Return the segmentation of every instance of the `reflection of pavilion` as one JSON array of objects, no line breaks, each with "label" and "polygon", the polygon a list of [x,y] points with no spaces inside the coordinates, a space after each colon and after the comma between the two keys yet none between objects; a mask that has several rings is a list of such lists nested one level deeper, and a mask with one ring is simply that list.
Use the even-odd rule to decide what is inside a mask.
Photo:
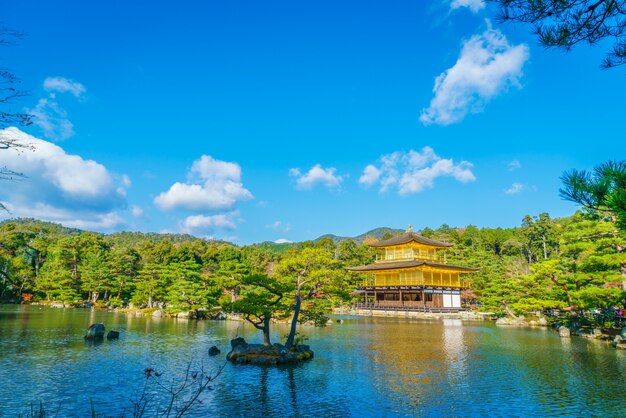
[{"label": "reflection of pavilion", "polygon": [[466,283],[461,281],[461,274],[476,271],[477,268],[447,264],[445,251],[454,244],[429,239],[413,232],[409,225],[409,230],[401,236],[371,244],[369,245],[379,251],[374,264],[347,268],[351,271],[370,274],[368,278],[356,287],[364,296],[364,302],[357,304],[357,308],[393,310],[450,311],[457,311],[461,310],[460,291],[469,287]]}]

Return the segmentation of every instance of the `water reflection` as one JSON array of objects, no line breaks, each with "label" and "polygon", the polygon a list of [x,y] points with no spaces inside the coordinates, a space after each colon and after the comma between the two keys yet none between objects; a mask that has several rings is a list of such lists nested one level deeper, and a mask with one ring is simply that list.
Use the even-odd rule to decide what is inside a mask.
[{"label": "water reflection", "polygon": [[[625,352],[609,349],[601,343],[577,339],[561,339],[550,331],[497,328],[487,323],[462,322],[457,320],[429,321],[395,318],[344,317],[344,323],[323,328],[303,327],[316,353],[314,361],[297,367],[284,369],[228,365],[215,383],[214,390],[205,394],[197,416],[360,416],[577,415],[618,416],[622,410],[620,395],[626,375]],[[87,310],[41,309],[37,307],[0,307],[0,412],[8,417],[24,411],[29,403],[44,400],[60,416],[81,416],[89,414],[89,400],[93,399],[100,412],[113,417],[129,411],[129,396],[146,381],[142,371],[147,367],[155,367],[173,379],[180,378],[189,361],[203,362],[208,370],[217,370],[223,363],[231,337],[240,336],[260,343],[260,334],[246,323],[231,321],[194,321],[144,317]],[[122,331],[120,340],[86,343],[83,338],[86,327],[93,322],[104,322],[107,328]],[[207,350],[213,344],[221,348],[222,356],[208,357]],[[278,325],[275,330],[275,341],[287,332],[286,326]]]}]

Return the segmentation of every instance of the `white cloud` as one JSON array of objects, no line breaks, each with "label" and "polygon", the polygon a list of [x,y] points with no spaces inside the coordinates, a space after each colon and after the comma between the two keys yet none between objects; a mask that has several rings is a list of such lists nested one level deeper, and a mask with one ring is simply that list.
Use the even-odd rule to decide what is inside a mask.
[{"label": "white cloud", "polygon": [[278,231],[287,232],[291,229],[291,225],[278,220],[272,223],[273,224],[266,225],[266,228],[272,229]]},{"label": "white cloud", "polygon": [[[425,189],[434,187],[435,180],[439,177],[451,177],[462,183],[472,182],[476,180],[472,170],[473,165],[465,160],[455,164],[452,159],[444,159],[438,156],[431,147],[425,146],[420,152],[412,150],[406,153],[400,152],[384,155],[379,158],[380,165],[377,167],[371,164],[365,167],[364,172],[358,182],[367,187],[380,183],[379,191],[384,192],[393,187],[397,187],[398,193],[402,195],[417,193]],[[373,177],[374,169],[378,175]]]},{"label": "white cloud", "polygon": [[485,8],[485,4],[483,0],[452,0],[450,4],[450,9],[455,10],[461,8],[466,8],[470,9],[474,14]]},{"label": "white cloud", "polygon": [[144,212],[144,210],[140,207],[136,205],[133,205],[131,208],[131,213],[133,217],[139,217],[143,216]]},{"label": "white cloud", "polygon": [[59,105],[56,93],[69,93],[76,98],[80,98],[86,91],[84,85],[73,80],[61,77],[49,77],[44,80],[43,87],[49,93],[47,97],[39,99],[35,107],[31,109],[27,109],[27,112],[33,116],[33,123],[41,128],[45,136],[50,139],[57,140],[64,140],[74,136],[75,132],[73,123],[68,119],[68,115],[66,110]]},{"label": "white cloud", "polygon": [[335,189],[339,188],[343,178],[342,176],[335,174],[336,168],[332,167],[326,168],[322,168],[320,164],[315,164],[309,171],[304,174],[302,174],[298,168],[292,168],[289,172],[290,176],[297,177],[296,182],[296,188],[302,190],[308,190],[319,184],[330,189]]},{"label": "white cloud", "polygon": [[206,154],[199,159],[195,160],[188,175],[189,183],[176,182],[166,191],[158,195],[154,200],[155,204],[162,210],[183,209],[194,211],[211,210],[228,210],[233,208],[237,202],[249,200],[253,198],[252,194],[241,184],[241,170],[238,164],[216,160]]},{"label": "white cloud", "polygon": [[68,118],[67,112],[52,98],[40,98],[35,107],[31,109],[27,109],[27,112],[33,116],[33,123],[41,128],[46,137],[57,140],[63,140],[72,137],[75,133],[73,124]]},{"label": "white cloud", "polygon": [[44,81],[43,85],[45,90],[50,92],[71,93],[75,97],[79,97],[87,91],[83,84],[80,83],[73,80],[62,77],[47,77]]},{"label": "white cloud", "polygon": [[195,215],[186,217],[181,223],[180,228],[181,232],[193,234],[201,233],[205,234],[211,232],[216,228],[228,230],[235,230],[239,214],[239,211],[233,211],[228,213],[208,216],[206,215]]},{"label": "white cloud", "polygon": [[509,171],[514,171],[521,168],[521,164],[519,160],[513,160],[507,164],[507,167]]},{"label": "white cloud", "polygon": [[275,239],[274,243],[279,244],[287,243],[291,243],[294,241],[287,240],[289,239],[281,238],[276,240]]},{"label": "white cloud", "polygon": [[124,222],[116,211],[126,206],[124,176],[116,176],[100,163],[67,153],[59,146],[47,141],[33,137],[16,128],[8,128],[0,131],[0,135],[34,146],[35,151],[18,153],[7,151],[0,153],[0,166],[12,167],[24,174],[26,178],[19,181],[11,182],[9,187],[0,188],[0,197],[11,210],[13,216],[32,217],[62,223],[68,226],[92,229],[110,229]]},{"label": "white cloud", "polygon": [[505,189],[505,193],[509,195],[517,194],[527,189],[527,185],[526,187],[523,183],[515,182],[509,188]]},{"label": "white cloud", "polygon": [[373,165],[369,164],[371,165],[366,166],[362,174],[359,179],[359,183],[366,186],[370,186],[376,183],[379,179],[381,175],[381,171]]},{"label": "white cloud", "polygon": [[513,195],[518,194],[522,192],[535,192],[539,189],[534,185],[529,185],[518,182],[514,182],[510,187],[504,190],[504,193],[508,195]]},{"label": "white cloud", "polygon": [[423,110],[419,120],[425,125],[435,124],[447,125],[459,122],[469,113],[478,113],[482,111],[486,103],[506,90],[511,86],[521,87],[519,80],[522,76],[522,68],[529,57],[529,48],[524,44],[512,46],[499,30],[492,29],[489,24],[488,29],[481,34],[475,35],[464,42],[459,58],[453,66],[439,75],[435,80],[435,84],[433,89],[434,95],[429,107]]}]

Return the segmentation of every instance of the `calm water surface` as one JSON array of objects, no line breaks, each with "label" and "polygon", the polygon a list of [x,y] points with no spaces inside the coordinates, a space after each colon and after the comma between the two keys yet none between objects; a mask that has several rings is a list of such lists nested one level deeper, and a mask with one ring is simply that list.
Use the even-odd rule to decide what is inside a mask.
[{"label": "calm water surface", "polygon": [[[344,323],[322,328],[302,327],[316,354],[315,360],[298,367],[283,369],[227,365],[192,416],[320,416],[621,416],[626,404],[626,352],[608,348],[602,343],[576,338],[564,340],[547,330],[497,328],[490,323],[453,320],[433,321],[390,318],[343,317]],[[164,373],[163,378],[181,376],[188,362],[203,363],[207,370],[217,370],[224,362],[230,339],[238,335],[260,343],[258,332],[245,324],[232,321],[198,321],[147,318],[99,311],[13,306],[0,306],[0,416],[9,417],[28,412],[29,405],[43,400],[53,416],[89,416],[91,399],[98,412],[107,416],[131,415],[130,397],[145,383],[143,370],[150,366]],[[85,327],[102,321],[108,328],[122,332],[119,340],[94,344],[83,341]],[[206,350],[213,345],[221,347],[223,355],[209,358]],[[287,333],[285,327],[274,329],[276,339]]]}]

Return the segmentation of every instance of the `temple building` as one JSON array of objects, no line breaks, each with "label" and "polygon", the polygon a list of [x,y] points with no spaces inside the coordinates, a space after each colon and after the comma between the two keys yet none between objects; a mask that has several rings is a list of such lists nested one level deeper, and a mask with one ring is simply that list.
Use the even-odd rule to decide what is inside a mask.
[{"label": "temple building", "polygon": [[414,232],[410,225],[408,230],[400,236],[370,244],[368,245],[378,250],[375,263],[361,266],[349,267],[350,271],[367,274],[367,278],[357,286],[357,290],[363,297],[363,303],[357,304],[357,308],[376,309],[440,311],[453,311],[461,309],[461,291],[469,287],[467,283],[462,281],[462,274],[477,271],[477,268],[447,264],[446,252],[453,244],[430,239]]}]

